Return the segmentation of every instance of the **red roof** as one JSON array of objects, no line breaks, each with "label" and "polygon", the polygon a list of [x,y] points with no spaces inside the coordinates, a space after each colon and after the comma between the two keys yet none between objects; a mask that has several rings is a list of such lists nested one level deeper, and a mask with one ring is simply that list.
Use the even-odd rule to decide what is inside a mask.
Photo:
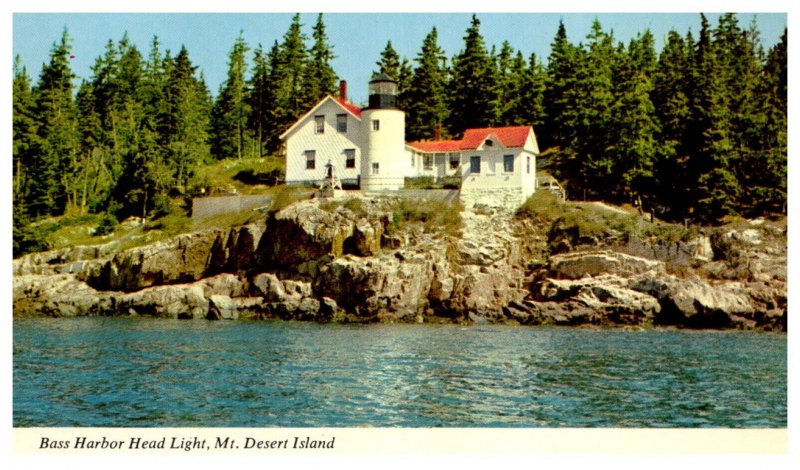
[{"label": "red roof", "polygon": [[524,147],[529,134],[530,126],[513,126],[509,127],[500,127],[472,129],[467,129],[461,141],[461,149],[475,149],[481,145],[489,136],[495,136],[504,147]]},{"label": "red roof", "polygon": [[459,151],[461,147],[461,141],[447,140],[440,140],[438,141],[421,141],[408,143],[408,145],[418,150],[425,152],[450,152]]},{"label": "red roof", "polygon": [[345,101],[338,97],[334,97],[334,98],[337,102],[348,110],[358,118],[360,119],[361,117],[361,109],[354,105]]},{"label": "red roof", "polygon": [[504,147],[511,148],[517,148],[524,147],[530,131],[530,126],[512,126],[510,127],[501,127],[470,129],[466,130],[461,140],[420,141],[408,143],[409,146],[424,152],[450,152],[477,148],[490,136],[496,137]]}]

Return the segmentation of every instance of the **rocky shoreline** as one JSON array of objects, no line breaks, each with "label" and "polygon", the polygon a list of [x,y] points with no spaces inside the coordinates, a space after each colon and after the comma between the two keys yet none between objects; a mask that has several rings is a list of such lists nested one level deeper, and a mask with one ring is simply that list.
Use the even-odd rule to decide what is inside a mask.
[{"label": "rocky shoreline", "polygon": [[[532,262],[526,248],[531,223],[494,210],[463,211],[461,236],[427,232],[417,224],[391,230],[394,199],[359,196],[358,211],[341,204],[311,200],[293,204],[257,223],[228,230],[205,230],[113,254],[100,247],[82,247],[32,254],[13,261],[13,316],[136,316],[220,320],[249,320],[272,319],[329,322],[494,323],[529,325],[589,325],[639,327],[722,328],[787,331],[786,228],[759,221],[733,228],[723,227],[684,245],[693,252],[690,262],[678,268],[658,256],[656,246],[630,253],[630,244],[614,246],[594,240],[563,249],[540,262]],[[532,230],[541,237],[548,231],[544,226]]]}]

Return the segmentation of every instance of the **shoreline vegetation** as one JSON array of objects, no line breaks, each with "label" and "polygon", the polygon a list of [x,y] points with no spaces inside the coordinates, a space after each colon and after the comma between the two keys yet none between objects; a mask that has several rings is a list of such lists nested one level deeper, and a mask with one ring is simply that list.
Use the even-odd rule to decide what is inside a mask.
[{"label": "shoreline vegetation", "polygon": [[307,199],[307,193],[296,189],[294,195],[275,197],[272,207],[249,223],[225,228],[205,228],[125,250],[116,250],[113,244],[74,247],[27,255],[14,261],[14,316],[136,316],[220,320],[251,320],[270,319],[325,322],[352,322],[612,326],[634,329],[657,327],[786,331],[786,219],[739,221],[718,227],[689,227],[652,221],[634,209],[594,203],[564,202],[540,190],[513,215],[487,206],[466,210],[457,203],[348,193],[343,199]]}]

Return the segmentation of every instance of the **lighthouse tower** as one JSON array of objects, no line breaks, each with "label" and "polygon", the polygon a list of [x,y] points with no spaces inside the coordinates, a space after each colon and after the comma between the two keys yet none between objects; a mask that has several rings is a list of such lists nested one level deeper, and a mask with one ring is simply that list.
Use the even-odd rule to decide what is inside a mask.
[{"label": "lighthouse tower", "polygon": [[409,168],[407,151],[405,149],[405,113],[397,107],[397,82],[386,74],[381,74],[374,77],[369,83],[368,109],[362,110],[362,121],[364,128],[364,143],[361,162],[360,183],[361,189],[368,191],[401,189],[404,184],[404,179]]}]

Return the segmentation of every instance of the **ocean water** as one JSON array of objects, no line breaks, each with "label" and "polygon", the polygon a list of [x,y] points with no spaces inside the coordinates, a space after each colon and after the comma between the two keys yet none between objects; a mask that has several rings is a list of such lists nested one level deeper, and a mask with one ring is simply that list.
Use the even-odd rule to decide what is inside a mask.
[{"label": "ocean water", "polygon": [[750,332],[594,329],[495,326],[347,325],[288,322],[218,322],[166,320],[143,318],[14,319],[13,326],[13,425],[20,427],[271,427],[722,427],[787,427],[787,343],[785,334]]}]

